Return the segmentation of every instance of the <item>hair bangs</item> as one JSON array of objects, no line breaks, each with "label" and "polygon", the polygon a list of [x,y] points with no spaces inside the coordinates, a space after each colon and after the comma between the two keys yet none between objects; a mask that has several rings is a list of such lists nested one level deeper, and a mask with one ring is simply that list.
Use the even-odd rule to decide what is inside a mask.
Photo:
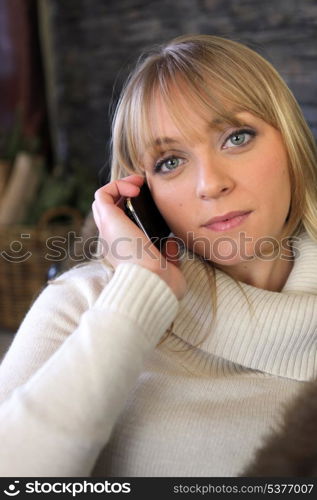
[{"label": "hair bangs", "polygon": [[198,119],[205,122],[207,126],[220,127],[224,124],[229,124],[233,126],[241,126],[242,122],[235,115],[240,111],[245,110],[244,106],[239,105],[236,101],[229,100],[227,96],[221,95],[216,85],[208,84],[204,78],[198,76],[198,72],[193,76],[189,68],[188,74],[183,70],[180,75],[177,71],[171,64],[161,67],[157,64],[152,75],[143,81],[144,83],[132,96],[124,125],[129,132],[125,134],[127,147],[131,161],[131,167],[142,174],[142,156],[146,150],[159,151],[160,144],[154,130],[156,126],[155,117],[155,104],[159,98],[169,113],[170,117],[182,136],[189,142],[200,140],[198,129],[194,127],[192,122],[188,120],[188,112],[194,109]]},{"label": "hair bangs", "polygon": [[189,141],[199,140],[198,131],[188,119],[188,110],[194,110],[198,118],[204,121],[207,125],[220,126],[224,123],[239,127],[241,123],[236,116],[240,111],[248,111],[276,127],[276,119],[269,93],[265,91],[265,83],[262,79],[261,74],[262,67],[258,61],[251,65],[244,53],[244,59],[237,61],[228,57],[225,51],[220,55],[208,53],[208,47],[198,59],[195,51],[189,54],[187,45],[182,51],[178,45],[177,50],[173,47],[166,47],[164,51],[152,59],[150,64],[144,66],[133,84],[134,88],[126,107],[126,113],[124,123],[126,152],[128,152],[130,169],[136,172],[143,173],[142,164],[142,155],[146,149],[158,150],[160,146],[157,142],[154,132],[155,123],[154,106],[158,96],[168,111],[172,120],[183,137]]}]

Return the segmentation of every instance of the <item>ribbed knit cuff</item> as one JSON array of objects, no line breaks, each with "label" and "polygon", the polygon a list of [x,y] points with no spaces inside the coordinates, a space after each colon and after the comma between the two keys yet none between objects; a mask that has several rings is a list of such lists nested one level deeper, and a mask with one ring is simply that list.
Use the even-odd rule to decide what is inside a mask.
[{"label": "ribbed knit cuff", "polygon": [[98,298],[93,309],[105,309],[117,312],[140,325],[141,329],[150,337],[160,338],[170,325],[174,319],[178,311],[179,303],[175,295],[167,284],[155,273],[137,264],[123,263],[118,266],[111,280]]}]

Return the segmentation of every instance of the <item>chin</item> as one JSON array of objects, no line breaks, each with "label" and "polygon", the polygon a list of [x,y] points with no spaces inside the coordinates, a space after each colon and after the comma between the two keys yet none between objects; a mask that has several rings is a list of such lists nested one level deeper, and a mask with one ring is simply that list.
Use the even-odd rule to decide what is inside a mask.
[{"label": "chin", "polygon": [[207,260],[213,261],[216,264],[223,266],[232,266],[247,262],[254,260],[255,256],[253,245],[240,246],[234,238],[222,237],[215,241],[209,245],[201,245],[194,249],[195,253],[199,254]]}]

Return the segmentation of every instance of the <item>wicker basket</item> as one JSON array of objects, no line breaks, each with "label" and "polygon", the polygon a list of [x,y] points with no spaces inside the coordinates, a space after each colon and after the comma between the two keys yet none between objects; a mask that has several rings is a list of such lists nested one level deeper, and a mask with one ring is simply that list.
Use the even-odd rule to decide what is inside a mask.
[{"label": "wicker basket", "polygon": [[83,220],[81,215],[76,209],[66,206],[61,206],[49,210],[44,213],[37,226],[26,226],[20,225],[8,227],[3,225],[0,229],[0,328],[13,331],[17,329],[30,306],[47,282],[48,272],[54,262],[60,264],[68,258],[68,253],[74,237],[80,233]]}]

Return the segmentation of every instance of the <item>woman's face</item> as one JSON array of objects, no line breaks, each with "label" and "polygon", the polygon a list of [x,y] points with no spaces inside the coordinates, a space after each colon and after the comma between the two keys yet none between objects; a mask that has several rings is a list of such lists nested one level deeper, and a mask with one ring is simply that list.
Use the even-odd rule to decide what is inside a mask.
[{"label": "woman's face", "polygon": [[144,156],[144,166],[148,183],[157,206],[175,235],[183,240],[188,247],[198,254],[221,265],[233,265],[260,255],[265,250],[270,252],[274,240],[279,240],[289,211],[291,194],[287,155],[280,132],[262,120],[247,112],[242,112],[235,115],[245,124],[237,128],[227,124],[208,125],[193,111],[186,108],[186,119],[199,134],[199,138],[191,141],[185,139],[171,118],[163,102],[157,98],[153,111],[153,122],[154,134],[160,150],[149,149]]}]

